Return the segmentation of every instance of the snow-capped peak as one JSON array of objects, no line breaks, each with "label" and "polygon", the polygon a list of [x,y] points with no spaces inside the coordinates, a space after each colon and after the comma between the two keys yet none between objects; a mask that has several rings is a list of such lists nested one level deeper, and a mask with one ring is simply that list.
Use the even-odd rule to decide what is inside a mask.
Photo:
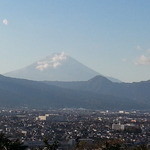
[{"label": "snow-capped peak", "polygon": [[50,67],[53,68],[57,68],[57,67],[62,65],[62,61],[66,60],[67,59],[67,55],[63,52],[61,53],[53,54],[55,55],[44,60],[40,61],[37,62],[37,66],[35,68],[41,71],[42,71]]}]

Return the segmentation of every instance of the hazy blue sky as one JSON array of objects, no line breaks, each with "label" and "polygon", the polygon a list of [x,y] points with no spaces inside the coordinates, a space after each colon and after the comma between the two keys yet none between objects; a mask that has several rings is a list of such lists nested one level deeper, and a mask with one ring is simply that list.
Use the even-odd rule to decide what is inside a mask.
[{"label": "hazy blue sky", "polygon": [[0,73],[4,73],[13,70],[19,69],[55,52],[65,52],[82,63],[105,75],[114,77],[126,82],[146,80],[150,79],[150,0],[0,0]]}]

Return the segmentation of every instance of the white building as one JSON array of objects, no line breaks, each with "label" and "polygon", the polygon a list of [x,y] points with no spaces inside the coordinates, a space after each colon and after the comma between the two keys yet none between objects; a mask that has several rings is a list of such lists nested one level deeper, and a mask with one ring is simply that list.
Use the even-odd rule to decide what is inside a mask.
[{"label": "white building", "polygon": [[112,129],[115,130],[124,130],[125,128],[125,126],[119,123],[120,124],[112,124]]},{"label": "white building", "polygon": [[36,117],[36,120],[46,120],[46,116],[47,118],[46,114],[45,116],[40,116]]}]

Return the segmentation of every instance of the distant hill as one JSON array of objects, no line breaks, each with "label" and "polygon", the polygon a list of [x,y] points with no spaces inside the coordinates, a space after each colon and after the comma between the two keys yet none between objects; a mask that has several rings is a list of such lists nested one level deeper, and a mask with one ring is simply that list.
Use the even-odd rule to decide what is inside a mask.
[{"label": "distant hill", "polygon": [[[38,81],[34,81],[22,79],[11,78],[0,75],[0,107],[22,107],[26,106],[32,108],[70,108],[78,108],[101,109],[148,109],[150,105],[149,101],[149,95],[147,95],[148,98],[146,99],[146,95],[142,100],[133,98],[130,98],[126,96],[108,92],[107,92],[106,88],[110,92],[114,85],[123,85],[125,84],[120,84],[114,83],[105,78],[101,76],[98,76],[92,79],[87,81],[77,82],[45,82],[45,83]],[[137,87],[134,82],[132,85],[131,83],[131,89],[136,87],[137,91],[141,91],[141,83],[137,83]],[[142,89],[146,85],[144,92],[149,90],[149,82],[142,83]],[[128,91],[124,91],[125,94]],[[123,88],[128,89],[123,86]],[[140,92],[137,94],[140,95]]]},{"label": "distant hill", "polygon": [[[67,55],[64,53],[56,53],[50,56],[49,56],[42,60],[40,60],[24,68],[4,74],[5,76],[19,78],[32,80],[41,81],[47,80],[48,81],[84,81],[88,80],[93,77],[97,75],[99,75],[99,73],[82,64],[73,58],[68,55]],[[120,81],[111,77],[107,77],[114,82],[120,82]]]},{"label": "distant hill", "polygon": [[129,83],[115,83],[102,76],[99,75],[87,81],[75,82],[61,82],[55,81],[49,82],[51,81],[46,81],[43,83],[54,85],[68,89],[80,90],[84,91],[88,91],[99,94],[107,95],[111,95],[117,97],[122,97],[134,100],[135,101],[145,105],[149,105],[150,107],[150,79],[149,81],[145,81]]}]

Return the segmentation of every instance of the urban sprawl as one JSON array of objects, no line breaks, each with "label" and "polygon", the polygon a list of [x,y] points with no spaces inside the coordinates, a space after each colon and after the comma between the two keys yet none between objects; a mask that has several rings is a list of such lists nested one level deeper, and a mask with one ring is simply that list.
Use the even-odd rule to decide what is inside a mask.
[{"label": "urban sprawl", "polygon": [[132,149],[132,148],[145,146],[145,148],[150,149],[150,113],[147,111],[121,111],[113,111],[91,110],[87,110],[80,108],[82,109],[68,109],[46,110],[38,110],[34,109],[30,110],[26,109],[0,109],[0,132],[5,134],[9,139],[19,139],[22,143],[28,147],[27,150],[34,149],[41,149],[45,147],[44,140],[47,139],[48,143],[52,144],[57,141],[58,144],[57,149],[64,150],[85,149],[89,149],[100,150],[107,149],[112,144],[113,146],[119,145],[119,149]]}]

